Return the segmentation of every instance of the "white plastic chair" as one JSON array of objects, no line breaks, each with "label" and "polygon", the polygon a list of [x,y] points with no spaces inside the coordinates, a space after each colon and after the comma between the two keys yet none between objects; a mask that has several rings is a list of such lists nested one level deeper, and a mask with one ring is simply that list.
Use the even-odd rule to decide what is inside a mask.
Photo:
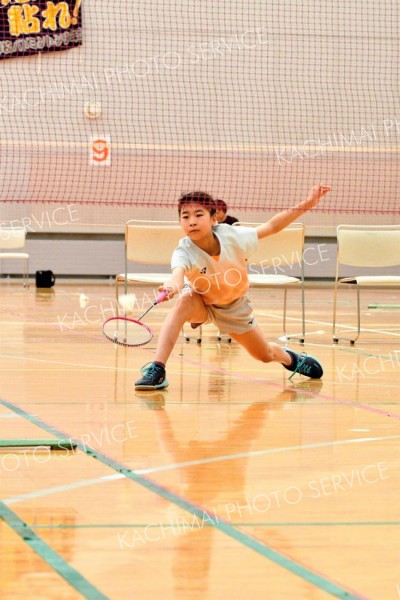
[{"label": "white plastic chair", "polygon": [[[286,339],[296,339],[303,345],[305,337],[305,304],[304,281],[304,225],[300,223],[292,223],[289,227],[275,234],[259,240],[258,250],[248,260],[248,276],[251,287],[261,287],[268,288],[281,287],[284,291],[283,318],[283,331]],[[301,334],[288,334],[286,330],[287,290],[293,287],[300,287],[301,293],[301,317],[302,327]],[[288,268],[299,267],[300,276],[290,276],[275,271],[282,271],[284,267]],[[249,226],[256,227],[262,225],[262,223],[237,222],[232,226]],[[259,272],[253,272],[257,268]]]},{"label": "white plastic chair", "polygon": [[[339,270],[341,265],[374,269],[384,267],[392,267],[400,265],[400,225],[374,226],[341,225],[337,226],[337,260],[334,292],[333,315],[333,340],[336,344],[340,339],[348,341],[352,344],[359,338],[361,325],[360,304],[360,288],[400,288],[400,276],[394,275],[382,275],[370,274],[343,278],[339,278]],[[338,288],[341,284],[355,287],[357,291],[357,334],[355,338],[339,337],[336,332],[337,300]]]},{"label": "white plastic chair", "polygon": [[139,283],[161,285],[168,276],[168,271],[164,272],[128,272],[129,262],[134,262],[157,266],[170,266],[170,261],[173,251],[177,246],[180,240],[183,236],[181,227],[176,222],[168,221],[150,221],[130,220],[125,225],[125,272],[117,275],[115,280],[116,286],[116,297],[118,302],[119,294],[119,285],[124,283],[124,292],[127,293],[127,288],[129,283]]},{"label": "white plastic chair", "polygon": [[29,254],[25,252],[26,236],[26,229],[23,227],[0,227],[0,260],[7,259],[17,259],[23,261],[23,283],[24,287],[29,287]]},{"label": "white plastic chair", "polygon": [[[170,271],[162,272],[153,271],[143,272],[128,272],[129,262],[134,262],[156,266],[163,266],[170,267],[170,262],[173,251],[178,245],[179,241],[184,235],[180,226],[176,221],[155,221],[131,220],[125,224],[125,272],[117,275],[115,280],[117,307],[119,306],[119,285],[124,283],[124,293],[127,293],[128,284],[135,283],[161,285],[168,277]],[[196,339],[199,344],[202,340],[202,326],[196,330]],[[182,333],[187,341],[191,339],[182,328]]]}]

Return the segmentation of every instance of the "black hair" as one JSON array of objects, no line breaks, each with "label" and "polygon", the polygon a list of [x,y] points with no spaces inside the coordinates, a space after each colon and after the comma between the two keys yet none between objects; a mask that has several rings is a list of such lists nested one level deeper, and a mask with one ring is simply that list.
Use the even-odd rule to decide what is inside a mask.
[{"label": "black hair", "polygon": [[216,199],[216,206],[217,210],[223,210],[226,214],[228,206],[227,205],[224,200],[220,199]]},{"label": "black hair", "polygon": [[211,216],[215,215],[216,211],[216,203],[211,195],[201,191],[191,192],[192,193],[185,194],[179,199],[178,204],[178,212],[180,216],[181,211],[184,205],[193,204],[198,204],[204,207],[209,211]]}]

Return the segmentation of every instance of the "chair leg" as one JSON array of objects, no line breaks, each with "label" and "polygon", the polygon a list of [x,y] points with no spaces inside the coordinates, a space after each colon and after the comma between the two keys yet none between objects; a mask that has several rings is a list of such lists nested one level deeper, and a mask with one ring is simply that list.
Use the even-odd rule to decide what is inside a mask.
[{"label": "chair leg", "polygon": [[[202,325],[200,325],[198,329],[198,335],[196,341],[199,344],[203,343],[202,342],[202,336],[203,332],[202,329]],[[182,327],[182,331],[181,329],[182,334],[186,341],[190,341],[191,338],[185,333],[184,327]],[[218,341],[222,341],[222,335],[218,330],[217,339]],[[229,337],[226,338],[227,343],[231,343],[232,339]]]},{"label": "chair leg", "polygon": [[124,284],[124,294],[126,295],[128,292],[128,263],[127,256],[125,253],[125,265]]},{"label": "chair leg", "polygon": [[[196,340],[197,343],[200,344],[202,343],[202,326],[200,325],[198,330],[198,334]],[[187,334],[185,332],[184,326],[182,326],[181,332],[186,342],[189,342],[192,338]]]},{"label": "chair leg", "polygon": [[23,276],[23,287],[28,288],[29,288],[29,259],[25,259],[25,264]]},{"label": "chair leg", "polygon": [[302,287],[301,293],[302,297],[301,299],[302,305],[302,338],[300,338],[299,342],[304,345],[305,337],[305,295],[304,282],[303,282],[301,287]]},{"label": "chair leg", "polygon": [[[223,334],[220,333],[220,331],[218,331],[217,339],[219,342],[223,340]],[[233,340],[229,337],[226,338],[227,343],[231,343],[232,341]]]},{"label": "chair leg", "polygon": [[302,310],[302,333],[300,338],[296,335],[288,335],[286,331],[286,323],[287,301],[287,287],[284,288],[284,296],[283,319],[283,329],[284,335],[287,340],[292,339],[296,339],[300,344],[304,344],[305,338],[305,302],[304,285],[302,284],[301,296]]},{"label": "chair leg", "polygon": [[117,316],[119,316],[119,286],[118,277],[116,277],[115,280],[115,288],[116,306]]},{"label": "chair leg", "polygon": [[361,318],[360,295],[360,288],[358,284],[356,284],[357,296],[357,334],[355,338],[349,338],[341,336],[339,337],[336,333],[336,322],[337,300],[337,285],[335,285],[333,313],[333,342],[337,343],[341,340],[349,342],[353,346],[360,336],[361,330]]},{"label": "chair leg", "polygon": [[284,288],[284,297],[283,316],[283,329],[284,335],[286,339],[289,339],[289,337],[286,332],[286,320],[287,300],[287,288]]},{"label": "chair leg", "polygon": [[361,318],[360,297],[360,288],[358,284],[357,287],[357,337],[349,341],[353,346],[355,342],[358,338],[359,338],[361,330]]},{"label": "chair leg", "polygon": [[336,334],[336,321],[337,301],[337,297],[338,287],[336,279],[335,282],[334,288],[333,309],[333,318],[332,331],[333,341],[334,343],[338,343],[339,339]]}]

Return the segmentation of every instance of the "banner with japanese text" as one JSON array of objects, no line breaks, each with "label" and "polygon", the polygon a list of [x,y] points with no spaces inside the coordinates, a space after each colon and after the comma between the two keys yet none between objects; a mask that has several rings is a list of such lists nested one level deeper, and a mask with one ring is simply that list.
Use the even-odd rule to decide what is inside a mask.
[{"label": "banner with japanese text", "polygon": [[13,57],[30,55],[43,52],[63,50],[80,45],[82,41],[81,0],[50,1],[46,0],[0,0],[0,59]]}]

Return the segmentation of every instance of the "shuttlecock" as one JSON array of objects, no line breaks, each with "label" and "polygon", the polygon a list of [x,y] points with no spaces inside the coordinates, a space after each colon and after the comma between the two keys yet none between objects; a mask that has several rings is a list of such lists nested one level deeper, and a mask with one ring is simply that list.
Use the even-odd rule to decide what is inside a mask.
[{"label": "shuttlecock", "polygon": [[85,308],[89,301],[89,297],[82,293],[81,293],[79,297],[79,303],[81,308]]},{"label": "shuttlecock", "polygon": [[136,301],[136,295],[134,294],[123,294],[118,297],[118,302],[120,306],[125,312],[126,313],[131,313],[133,312]]}]

